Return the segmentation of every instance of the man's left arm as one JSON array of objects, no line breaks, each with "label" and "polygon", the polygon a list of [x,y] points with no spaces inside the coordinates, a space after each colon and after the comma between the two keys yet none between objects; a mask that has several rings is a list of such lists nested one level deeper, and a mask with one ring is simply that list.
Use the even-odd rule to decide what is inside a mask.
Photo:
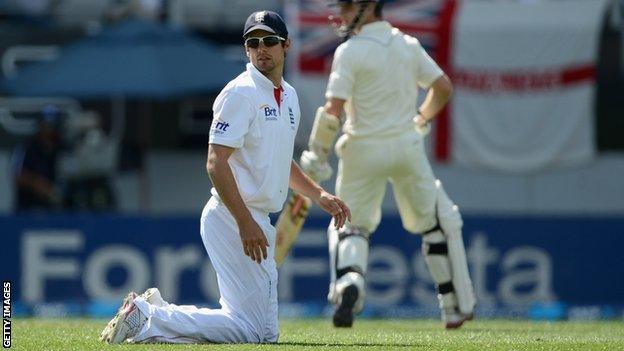
[{"label": "man's left arm", "polygon": [[292,161],[289,182],[289,186],[292,190],[309,198],[334,218],[334,225],[338,228],[342,227],[346,220],[351,220],[351,214],[349,209],[343,201],[338,197],[327,192],[303,172],[296,162]]}]

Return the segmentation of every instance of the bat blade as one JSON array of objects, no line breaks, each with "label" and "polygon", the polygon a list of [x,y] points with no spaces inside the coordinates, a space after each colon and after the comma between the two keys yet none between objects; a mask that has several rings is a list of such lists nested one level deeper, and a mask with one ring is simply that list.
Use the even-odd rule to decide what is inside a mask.
[{"label": "bat blade", "polygon": [[276,223],[276,239],[275,258],[278,268],[283,262],[283,261],[290,251],[308,216],[311,200],[304,196],[299,194],[293,193],[290,197],[288,202],[279,217]]}]

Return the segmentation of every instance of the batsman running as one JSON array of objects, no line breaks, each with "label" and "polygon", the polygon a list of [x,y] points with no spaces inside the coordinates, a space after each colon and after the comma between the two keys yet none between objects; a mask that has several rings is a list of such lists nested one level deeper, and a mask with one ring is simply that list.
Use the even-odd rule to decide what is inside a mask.
[{"label": "batsman running", "polygon": [[[429,123],[445,105],[452,94],[452,86],[449,78],[429,56],[416,38],[403,33],[382,19],[382,2],[370,0],[345,0],[333,2],[339,11],[340,25],[336,32],[346,39],[336,50],[326,93],[326,104],[317,110],[308,150],[303,152],[300,161],[301,167],[311,178],[323,181],[332,175],[327,160],[335,138],[340,128],[343,109],[346,115],[341,135],[334,148],[339,160],[335,192],[352,211],[352,220],[337,230],[331,223],[328,229],[331,276],[328,299],[337,306],[333,318],[335,327],[351,327],[355,316],[364,306],[369,239],[381,221],[381,205],[387,181],[391,183],[403,225],[408,232],[422,235],[422,249],[430,273],[437,286],[442,318],[447,329],[457,328],[472,317],[476,301],[467,265],[462,233],[462,219],[457,206],[449,199],[440,181],[435,178],[424,150],[423,140],[430,128]],[[424,102],[417,108],[417,96],[419,87],[427,90]]]}]

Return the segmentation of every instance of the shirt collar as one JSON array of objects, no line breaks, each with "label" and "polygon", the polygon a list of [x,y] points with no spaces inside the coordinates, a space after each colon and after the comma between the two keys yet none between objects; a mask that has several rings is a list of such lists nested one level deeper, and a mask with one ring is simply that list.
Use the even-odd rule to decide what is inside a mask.
[{"label": "shirt collar", "polygon": [[384,37],[391,33],[392,27],[390,23],[386,21],[377,21],[363,25],[357,36],[378,37]]},{"label": "shirt collar", "polygon": [[[272,81],[269,79],[264,75],[251,63],[247,63],[246,67],[247,71],[251,74],[253,80],[262,86],[268,89],[271,89],[271,91],[275,88]],[[285,82],[283,78],[281,80],[280,87],[283,92],[284,84]]]}]

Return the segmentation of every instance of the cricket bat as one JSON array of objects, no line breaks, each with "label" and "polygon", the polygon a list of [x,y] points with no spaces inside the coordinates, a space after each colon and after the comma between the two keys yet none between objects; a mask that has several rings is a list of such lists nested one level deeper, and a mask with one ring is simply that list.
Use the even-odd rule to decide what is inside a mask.
[{"label": "cricket bat", "polygon": [[293,193],[290,197],[286,205],[280,215],[276,223],[276,237],[275,260],[278,267],[283,263],[283,261],[290,251],[308,216],[311,200],[303,195]]}]

